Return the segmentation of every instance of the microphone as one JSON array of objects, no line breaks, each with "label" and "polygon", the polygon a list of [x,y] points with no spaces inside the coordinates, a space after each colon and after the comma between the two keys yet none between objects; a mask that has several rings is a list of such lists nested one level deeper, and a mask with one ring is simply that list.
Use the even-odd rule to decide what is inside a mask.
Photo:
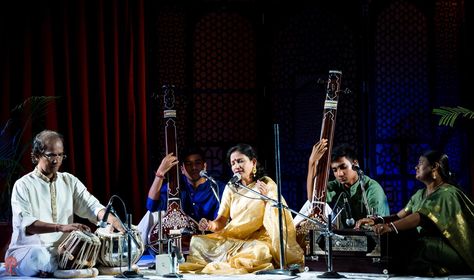
[{"label": "microphone", "polygon": [[364,173],[360,167],[359,165],[352,165],[352,170],[356,171],[362,184],[364,183]]},{"label": "microphone", "polygon": [[214,178],[207,173],[206,170],[201,170],[199,173],[200,176],[206,178],[211,181],[214,185],[218,185]]},{"label": "microphone", "polygon": [[239,173],[235,173],[231,179],[230,179],[229,183],[234,184],[234,186],[237,182],[241,181],[241,174]]},{"label": "microphone", "polygon": [[101,228],[105,228],[107,225],[107,220],[108,216],[113,209],[112,207],[113,197],[109,200],[109,201],[106,207],[106,209],[103,217],[99,224],[99,225]]},{"label": "microphone", "polygon": [[[219,203],[220,203],[220,199],[218,194],[219,190],[219,186],[215,180],[214,178],[207,174],[206,170],[201,170],[199,173],[200,176],[209,179],[211,183],[210,187],[213,192],[214,195]],[[215,188],[215,186],[217,188],[217,192]],[[214,184],[214,187],[211,185]]]},{"label": "microphone", "polygon": [[346,217],[346,224],[351,227],[354,226],[355,222],[353,217],[352,217],[350,205],[347,198],[347,196],[344,192],[344,199],[343,197],[345,213]]},{"label": "microphone", "polygon": [[362,170],[359,165],[352,165],[352,170],[356,171],[358,173],[359,177],[362,177],[364,174]]}]

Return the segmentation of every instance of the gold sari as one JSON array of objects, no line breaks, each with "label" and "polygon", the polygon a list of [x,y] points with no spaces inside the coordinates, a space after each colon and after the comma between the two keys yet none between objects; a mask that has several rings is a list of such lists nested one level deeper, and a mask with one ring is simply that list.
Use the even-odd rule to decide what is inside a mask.
[{"label": "gold sari", "polygon": [[[191,238],[190,252],[186,262],[180,265],[181,272],[198,272],[212,274],[237,274],[250,273],[261,270],[273,269],[275,263],[279,268],[280,251],[278,209],[271,201],[265,202],[256,194],[248,190],[227,185],[224,191],[220,207],[219,214],[229,219],[228,223],[221,231],[205,235],[196,235]],[[286,264],[294,264],[303,265],[304,261],[303,251],[296,241],[296,233],[291,214],[288,210],[283,210],[283,227]],[[277,186],[271,178],[263,176],[260,180],[266,183],[269,189],[267,196],[277,201]],[[256,184],[252,183],[247,187],[254,189]],[[282,203],[286,205],[285,201],[282,197]]]}]

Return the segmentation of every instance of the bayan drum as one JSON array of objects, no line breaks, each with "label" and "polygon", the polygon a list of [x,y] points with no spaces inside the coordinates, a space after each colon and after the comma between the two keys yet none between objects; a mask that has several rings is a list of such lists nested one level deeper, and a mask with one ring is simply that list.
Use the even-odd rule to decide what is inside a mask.
[{"label": "bayan drum", "polygon": [[90,232],[76,231],[72,231],[58,247],[58,265],[60,269],[66,270],[88,268],[92,268],[96,263],[101,243],[99,238]]},{"label": "bayan drum", "polygon": [[[128,265],[128,240],[127,235],[119,232],[112,232],[107,228],[98,228],[95,233],[101,241],[101,245],[98,256],[98,263],[107,267],[120,267]],[[132,239],[131,246],[131,264],[137,263],[144,251],[145,246],[141,238],[141,235],[136,226],[132,226],[131,232],[138,244],[138,247]]]}]

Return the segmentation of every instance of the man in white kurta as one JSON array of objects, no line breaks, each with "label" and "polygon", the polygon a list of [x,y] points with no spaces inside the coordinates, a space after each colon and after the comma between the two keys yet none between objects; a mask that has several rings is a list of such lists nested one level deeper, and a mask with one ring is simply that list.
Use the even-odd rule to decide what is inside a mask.
[{"label": "man in white kurta", "polygon": [[[103,218],[105,207],[93,196],[87,190],[83,183],[77,178],[71,174],[58,172],[64,157],[62,136],[54,131],[46,130],[37,135],[33,144],[32,159],[36,166],[34,170],[16,181],[13,188],[11,197],[13,234],[5,258],[14,259],[17,265],[11,269],[15,275],[26,276],[36,276],[42,273],[53,273],[58,267],[57,254],[57,249],[59,245],[71,231],[90,231],[89,227],[79,223],[74,223],[73,219],[75,214],[94,223]],[[122,231],[119,221],[110,214],[107,220],[117,229]]]}]

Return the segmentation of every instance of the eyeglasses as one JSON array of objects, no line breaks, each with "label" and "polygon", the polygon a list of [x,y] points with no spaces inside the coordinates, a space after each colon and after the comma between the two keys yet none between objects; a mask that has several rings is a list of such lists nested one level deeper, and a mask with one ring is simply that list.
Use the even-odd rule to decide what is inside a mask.
[{"label": "eyeglasses", "polygon": [[67,158],[66,154],[62,153],[58,154],[50,153],[46,153],[48,154],[43,154],[44,157],[50,161],[52,161],[56,159],[61,160],[63,160]]}]

